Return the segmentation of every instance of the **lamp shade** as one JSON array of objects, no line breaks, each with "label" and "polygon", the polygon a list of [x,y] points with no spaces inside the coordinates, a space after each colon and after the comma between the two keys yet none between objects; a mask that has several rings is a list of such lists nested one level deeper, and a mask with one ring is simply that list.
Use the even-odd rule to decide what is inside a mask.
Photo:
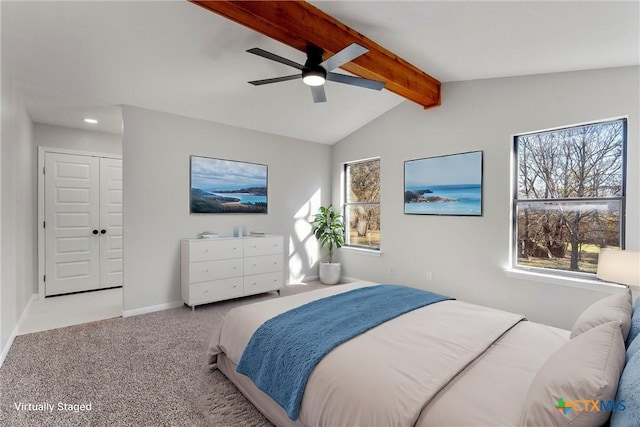
[{"label": "lamp shade", "polygon": [[607,249],[605,248],[600,251],[598,262],[597,273],[596,275],[598,279],[610,282],[632,286],[640,286],[640,252],[636,251]]}]

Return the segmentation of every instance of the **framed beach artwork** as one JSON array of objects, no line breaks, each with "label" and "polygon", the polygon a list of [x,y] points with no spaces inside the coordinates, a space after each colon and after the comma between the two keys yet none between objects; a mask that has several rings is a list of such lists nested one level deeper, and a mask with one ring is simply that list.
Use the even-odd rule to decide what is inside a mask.
[{"label": "framed beach artwork", "polygon": [[404,214],[437,215],[482,216],[482,208],[483,151],[478,151],[404,161]]},{"label": "framed beach artwork", "polygon": [[267,165],[198,156],[190,156],[190,213],[267,213]]}]

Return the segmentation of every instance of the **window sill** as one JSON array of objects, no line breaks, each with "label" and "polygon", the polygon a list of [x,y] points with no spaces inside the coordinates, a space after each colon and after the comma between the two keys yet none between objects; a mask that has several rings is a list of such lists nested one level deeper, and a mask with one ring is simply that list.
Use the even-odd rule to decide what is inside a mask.
[{"label": "window sill", "polygon": [[357,247],[344,246],[339,250],[349,252],[366,255],[369,256],[375,256],[380,257],[382,253],[382,251],[380,250],[376,250]]},{"label": "window sill", "polygon": [[585,279],[568,277],[520,270],[509,268],[503,270],[508,277],[518,279],[571,287],[614,294],[624,292],[628,288],[623,285],[600,281],[595,279]]}]

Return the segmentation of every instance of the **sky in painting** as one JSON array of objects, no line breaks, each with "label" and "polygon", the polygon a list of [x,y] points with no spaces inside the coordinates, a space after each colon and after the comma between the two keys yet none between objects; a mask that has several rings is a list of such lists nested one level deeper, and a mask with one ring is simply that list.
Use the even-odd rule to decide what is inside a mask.
[{"label": "sky in painting", "polygon": [[218,159],[191,156],[191,187],[196,188],[210,190],[234,190],[251,187],[267,187],[267,166],[263,165]]},{"label": "sky in painting", "polygon": [[481,164],[482,166],[482,152],[467,153],[430,158],[409,161],[405,163],[405,186],[451,185],[472,184],[481,184],[482,176]]}]

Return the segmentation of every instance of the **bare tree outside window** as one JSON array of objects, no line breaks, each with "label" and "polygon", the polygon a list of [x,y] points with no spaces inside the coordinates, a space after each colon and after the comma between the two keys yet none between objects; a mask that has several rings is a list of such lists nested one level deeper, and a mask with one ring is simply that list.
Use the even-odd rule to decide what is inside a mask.
[{"label": "bare tree outside window", "polygon": [[379,250],[380,246],[380,159],[374,159],[345,164],[345,200],[344,211],[346,240],[344,245]]},{"label": "bare tree outside window", "polygon": [[515,140],[517,187],[514,204],[514,263],[516,267],[553,269],[585,273],[595,273],[600,249],[606,247],[621,247],[624,240],[624,173],[626,141],[626,120],[622,119],[517,136]]}]

